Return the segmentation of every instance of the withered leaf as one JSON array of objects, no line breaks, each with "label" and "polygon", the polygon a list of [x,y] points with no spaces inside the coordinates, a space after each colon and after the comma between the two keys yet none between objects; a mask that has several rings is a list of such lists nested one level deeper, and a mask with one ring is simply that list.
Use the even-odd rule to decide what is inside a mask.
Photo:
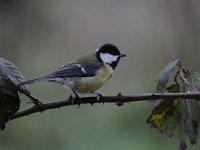
[{"label": "withered leaf", "polygon": [[181,89],[180,84],[176,83],[174,84],[173,84],[166,88],[167,92],[170,93],[175,93],[180,92],[180,87]]},{"label": "withered leaf", "polygon": [[179,115],[177,107],[178,107],[179,103],[177,100],[163,100],[154,108],[151,114],[147,120],[147,123],[150,123],[152,127],[158,129],[160,132],[165,134],[171,137],[172,136],[175,129],[177,125],[176,120],[177,119]]},{"label": "withered leaf", "polygon": [[[151,124],[152,127],[157,129],[162,133],[164,133],[170,137],[173,135],[174,131],[177,126],[177,118],[181,117],[180,116],[179,109],[180,102],[178,100],[174,99],[167,99],[165,100],[159,101],[159,102],[154,108],[151,114],[147,120],[147,123]],[[180,92],[180,85],[177,83],[170,85],[167,89],[168,92],[173,92],[175,93]]]}]

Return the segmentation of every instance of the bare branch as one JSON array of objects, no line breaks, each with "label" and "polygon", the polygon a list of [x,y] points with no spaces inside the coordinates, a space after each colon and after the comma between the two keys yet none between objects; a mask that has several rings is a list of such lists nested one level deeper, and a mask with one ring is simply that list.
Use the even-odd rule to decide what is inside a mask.
[{"label": "bare branch", "polygon": [[102,103],[114,103],[120,106],[124,103],[131,102],[149,100],[153,100],[166,99],[171,100],[179,98],[186,99],[200,99],[200,92],[196,93],[152,93],[136,94],[128,96],[124,96],[120,94],[119,94],[116,96],[107,96],[101,97],[99,101],[98,102],[97,97],[85,97],[78,99],[77,99],[70,97],[69,98],[65,100],[55,101],[56,102],[40,103],[39,105],[35,105],[25,109],[19,111],[11,117],[11,120],[26,116],[37,112],[42,112],[49,109],[59,108],[61,107],[73,105],[87,104]]}]

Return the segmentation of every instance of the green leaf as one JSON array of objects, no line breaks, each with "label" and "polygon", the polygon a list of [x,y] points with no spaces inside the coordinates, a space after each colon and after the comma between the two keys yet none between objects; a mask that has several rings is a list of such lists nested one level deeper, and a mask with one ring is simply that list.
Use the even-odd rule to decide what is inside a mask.
[{"label": "green leaf", "polygon": [[[4,78],[9,80],[16,86],[20,83],[26,81],[26,80],[21,72],[17,67],[16,65],[9,61],[5,59],[1,58],[0,59],[0,76]],[[28,87],[27,85],[23,85],[22,87],[21,85],[22,90],[27,91],[25,92],[30,92],[28,91]]]},{"label": "green leaf", "polygon": [[198,92],[199,91],[200,93],[200,74],[196,72],[192,72],[191,74],[192,84],[194,85]]},{"label": "green leaf", "polygon": [[[190,85],[183,84],[183,92],[188,93],[193,93],[197,91],[199,91],[200,85],[200,74],[199,74],[195,72],[191,72],[193,73],[188,72],[185,76],[185,77],[189,82],[196,90],[195,91],[191,89]],[[200,105],[198,100],[190,99],[186,99],[185,102],[187,109],[188,109],[189,117],[191,117],[191,120],[196,122],[199,121],[200,121]]]},{"label": "green leaf", "polygon": [[[156,78],[157,83],[156,92],[163,93],[166,91],[167,84],[169,80],[172,75],[174,70],[175,70],[176,65],[178,64],[179,60],[174,60],[172,61],[164,67]],[[162,100],[152,100],[151,102],[154,107],[158,105]]]},{"label": "green leaf", "polygon": [[[182,129],[182,133],[189,138],[191,144],[193,144],[197,142],[199,124],[200,120],[200,106],[198,100],[192,99],[182,99],[181,102],[183,106],[184,109],[181,112],[182,116],[180,120],[180,125]],[[199,81],[200,77],[198,73],[192,73],[189,71],[185,72],[184,73],[184,78],[189,82],[185,83],[184,81],[182,88],[183,92],[186,93],[194,93],[198,91],[199,85]]]},{"label": "green leaf", "polygon": [[164,92],[167,86],[167,84],[169,80],[172,75],[174,70],[175,70],[176,65],[178,64],[179,60],[174,60],[172,61],[168,64],[167,64],[156,78],[157,83],[158,81],[157,86],[157,92]]},{"label": "green leaf", "polygon": [[181,118],[179,120],[179,126],[181,127],[179,127],[181,131],[179,133],[179,137],[186,137],[186,135],[189,139],[192,145],[193,144],[197,142],[197,140],[198,133],[197,132],[197,128],[195,128],[194,123],[195,123],[190,116],[189,110],[187,106],[188,105],[187,101],[183,100],[181,100],[182,108],[184,108],[180,111],[181,115]]},{"label": "green leaf", "polygon": [[[7,122],[14,113],[19,110],[20,102],[20,98],[19,100],[17,85],[20,83],[25,81],[25,79],[23,75],[15,65],[11,62],[2,58],[0,58],[0,127],[2,131],[5,127],[6,122]],[[24,86],[22,86],[21,89],[22,90],[25,92],[29,92],[28,90],[28,86],[26,85]]]},{"label": "green leaf", "polygon": [[9,79],[5,78],[4,78],[0,76],[0,127],[2,131],[5,127],[6,122],[11,118],[9,117],[15,113],[15,112],[19,110],[20,101],[16,87]]}]

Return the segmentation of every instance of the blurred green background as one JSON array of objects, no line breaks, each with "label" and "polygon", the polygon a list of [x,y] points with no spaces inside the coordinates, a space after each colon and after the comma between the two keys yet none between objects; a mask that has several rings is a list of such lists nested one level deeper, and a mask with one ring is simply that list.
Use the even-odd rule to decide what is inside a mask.
[{"label": "blurred green background", "polygon": [[[114,76],[98,91],[106,95],[115,95],[121,92],[127,95],[146,92],[154,92],[156,84],[154,80],[156,76],[164,65],[169,62],[171,52],[182,61],[184,65],[200,72],[200,41],[200,1],[193,0],[100,0],[14,0],[0,0],[0,56],[11,61],[17,65],[24,74],[27,79],[31,79],[48,74],[57,67],[79,57],[94,51],[103,44],[109,42],[117,45],[122,53],[126,53],[129,56],[122,60],[116,70]],[[148,101],[125,104],[122,108],[112,104],[108,104],[82,105],[79,109],[77,106],[65,107],[60,109],[48,110],[41,114],[37,113],[32,115],[11,121],[6,125],[6,130],[0,133],[0,150],[67,150],[161,150],[178,149],[179,140],[176,138],[169,139],[147,125],[146,120],[151,110],[151,106]],[[58,100],[66,98],[71,94],[70,90],[63,88],[56,84],[43,82],[36,84],[30,85],[30,89],[33,95],[40,98],[45,101],[49,101]],[[25,108],[29,106],[27,97],[21,96],[22,103],[20,108]],[[189,150],[195,150],[199,149],[200,143],[190,147]]]}]

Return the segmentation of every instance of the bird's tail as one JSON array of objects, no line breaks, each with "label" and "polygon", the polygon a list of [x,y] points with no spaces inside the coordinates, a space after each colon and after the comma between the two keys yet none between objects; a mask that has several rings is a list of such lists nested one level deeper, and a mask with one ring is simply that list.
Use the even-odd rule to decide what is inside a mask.
[{"label": "bird's tail", "polygon": [[31,84],[37,82],[44,81],[48,81],[49,79],[49,77],[47,76],[39,78],[38,78],[31,80],[30,80],[23,82],[19,83],[18,86],[29,84]]}]

